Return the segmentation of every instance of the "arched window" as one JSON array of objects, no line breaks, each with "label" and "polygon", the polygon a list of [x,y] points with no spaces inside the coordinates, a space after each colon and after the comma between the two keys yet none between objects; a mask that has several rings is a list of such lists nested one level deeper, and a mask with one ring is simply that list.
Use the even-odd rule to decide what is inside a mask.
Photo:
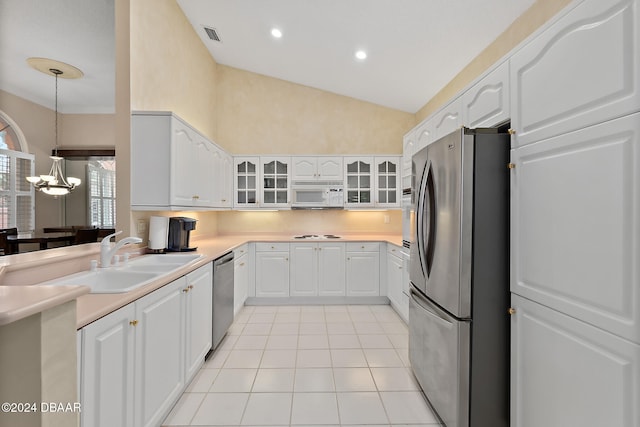
[{"label": "arched window", "polygon": [[32,232],[35,227],[35,215],[34,188],[26,181],[26,177],[34,175],[34,155],[28,153],[26,140],[18,126],[4,112],[0,111],[0,229],[16,227],[19,232]]}]

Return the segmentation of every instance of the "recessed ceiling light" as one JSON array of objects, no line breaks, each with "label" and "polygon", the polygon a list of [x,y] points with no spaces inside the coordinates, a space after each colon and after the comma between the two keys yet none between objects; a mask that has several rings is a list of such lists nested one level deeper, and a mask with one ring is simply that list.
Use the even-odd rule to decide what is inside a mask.
[{"label": "recessed ceiling light", "polygon": [[359,60],[363,60],[367,58],[367,54],[366,52],[362,50],[358,50],[357,52],[356,50],[355,57]]},{"label": "recessed ceiling light", "polygon": [[281,38],[282,36],[282,31],[277,28],[273,28],[271,31],[272,36],[276,38]]}]

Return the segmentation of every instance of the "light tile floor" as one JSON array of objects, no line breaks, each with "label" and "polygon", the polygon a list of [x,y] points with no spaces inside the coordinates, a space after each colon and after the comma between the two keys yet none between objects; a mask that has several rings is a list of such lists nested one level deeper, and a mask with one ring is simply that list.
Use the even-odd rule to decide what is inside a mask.
[{"label": "light tile floor", "polygon": [[164,426],[274,426],[403,425],[439,426],[437,420],[429,408],[408,366],[408,331],[406,325],[389,305],[330,305],[326,306],[247,306],[240,312],[220,346],[199,372],[165,421]]}]

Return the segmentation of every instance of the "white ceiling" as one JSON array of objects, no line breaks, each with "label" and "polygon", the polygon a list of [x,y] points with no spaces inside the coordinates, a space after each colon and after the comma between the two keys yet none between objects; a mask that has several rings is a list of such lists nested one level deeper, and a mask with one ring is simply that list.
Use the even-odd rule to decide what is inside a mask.
[{"label": "white ceiling", "polygon": [[0,88],[8,92],[49,108],[54,109],[55,87],[55,78],[28,67],[26,60],[30,57],[41,57],[53,59],[73,65],[83,71],[84,76],[77,80],[59,79],[58,110],[64,113],[113,113],[115,109],[115,79],[114,0],[0,0]]},{"label": "white ceiling", "polygon": [[[297,83],[412,113],[417,111],[532,4],[533,0],[237,0],[176,0],[192,25],[218,63]],[[214,27],[220,35],[221,43],[209,40],[202,26]],[[357,48],[368,51],[368,59],[359,63],[353,58]],[[273,26],[282,29],[283,37],[279,40],[271,37],[270,31]]]},{"label": "white ceiling", "polygon": [[[412,113],[420,108],[531,5],[534,0],[176,0],[217,63],[258,73]],[[74,65],[86,73],[80,80],[59,80],[59,110],[65,113],[109,113],[114,111],[115,88],[114,0],[0,0],[0,89],[53,109],[54,79],[31,68],[25,62],[28,57],[47,57]],[[209,39],[203,29],[204,25],[216,28],[222,40],[219,44]],[[353,58],[356,49],[365,49],[370,56],[360,63]],[[271,38],[270,31],[275,25],[285,34],[278,40]]]}]

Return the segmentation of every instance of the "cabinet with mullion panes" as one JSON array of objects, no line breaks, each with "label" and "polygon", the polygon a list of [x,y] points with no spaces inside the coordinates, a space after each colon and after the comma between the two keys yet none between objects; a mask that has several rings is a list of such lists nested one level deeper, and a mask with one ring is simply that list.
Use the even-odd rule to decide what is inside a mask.
[{"label": "cabinet with mullion panes", "polygon": [[235,178],[234,187],[234,206],[237,208],[257,207],[259,202],[258,197],[258,173],[259,157],[236,157],[234,160]]},{"label": "cabinet with mullion panes", "polygon": [[345,203],[345,207],[370,207],[374,206],[373,199],[373,157],[359,157],[345,157],[344,161],[345,169],[345,192],[346,196]]},{"label": "cabinet with mullion panes", "polygon": [[271,207],[276,208],[289,207],[290,179],[290,158],[286,157],[261,157],[262,179],[262,192],[261,207]]},{"label": "cabinet with mullion panes", "polygon": [[377,183],[376,196],[376,207],[395,207],[399,206],[400,197],[399,178],[399,167],[400,157],[375,157]]}]

